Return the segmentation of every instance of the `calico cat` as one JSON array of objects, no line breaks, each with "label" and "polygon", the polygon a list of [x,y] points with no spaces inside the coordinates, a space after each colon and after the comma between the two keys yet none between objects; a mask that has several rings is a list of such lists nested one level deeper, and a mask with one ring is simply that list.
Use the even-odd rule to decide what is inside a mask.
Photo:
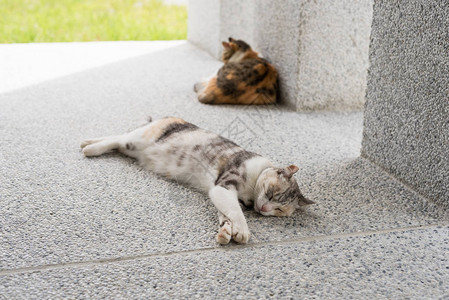
[{"label": "calico cat", "polygon": [[224,49],[222,55],[222,60],[224,64],[218,71],[218,73],[205,82],[199,82],[194,85],[194,90],[198,95],[198,100],[203,103],[210,104],[272,104],[276,102],[278,97],[278,74],[274,66],[264,59],[258,56],[257,52],[253,51],[247,43],[241,40],[235,40],[230,37],[228,42],[222,42]]},{"label": "calico cat", "polygon": [[253,206],[256,211],[263,215],[270,216],[289,216],[300,206],[314,203],[303,196],[293,175],[299,169],[294,165],[283,168],[277,168],[267,159],[261,156],[243,149],[231,141],[214,133],[200,128],[179,118],[167,117],[147,124],[127,134],[84,140],[81,145],[82,151],[87,157],[100,155],[112,150],[117,150],[129,156],[137,159],[144,168],[155,172],[161,175],[190,185],[208,193],[212,202],[218,210],[220,227],[216,239],[219,244],[228,244],[232,238],[239,243],[247,243],[250,237],[250,232],[239,202],[248,207]]}]

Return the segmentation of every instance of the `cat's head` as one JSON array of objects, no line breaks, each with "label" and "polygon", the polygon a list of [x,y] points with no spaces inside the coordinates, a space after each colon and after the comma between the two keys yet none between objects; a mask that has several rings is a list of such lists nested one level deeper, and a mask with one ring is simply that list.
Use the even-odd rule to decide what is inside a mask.
[{"label": "cat's head", "polygon": [[226,63],[230,61],[235,62],[237,62],[246,57],[251,56],[257,56],[257,53],[253,51],[249,45],[245,42],[242,40],[236,40],[231,37],[229,37],[228,42],[223,41],[222,44],[224,48],[222,54],[222,60],[225,64]]},{"label": "cat's head", "polygon": [[298,171],[298,166],[292,165],[284,168],[269,168],[263,171],[259,177],[256,184],[256,191],[258,194],[254,202],[254,209],[263,215],[270,216],[290,216],[298,207],[315,203],[303,196],[293,175]]}]

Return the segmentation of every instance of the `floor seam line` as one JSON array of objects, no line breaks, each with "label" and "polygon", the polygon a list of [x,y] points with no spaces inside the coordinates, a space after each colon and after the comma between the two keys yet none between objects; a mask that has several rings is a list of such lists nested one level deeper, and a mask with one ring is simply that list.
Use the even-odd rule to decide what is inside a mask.
[{"label": "floor seam line", "polygon": [[440,205],[436,200],[431,198],[426,195],[423,194],[417,190],[409,183],[403,179],[400,178],[391,173],[382,165],[376,162],[372,159],[365,153],[361,151],[360,158],[363,159],[372,165],[373,165],[378,168],[390,178],[393,180],[397,181],[399,183],[409,191],[424,199],[429,203],[431,203],[434,205]]},{"label": "floor seam line", "polygon": [[90,267],[103,265],[113,263],[124,262],[157,257],[166,257],[183,254],[205,253],[215,251],[222,251],[227,252],[240,249],[246,249],[257,248],[267,246],[278,246],[298,243],[318,241],[356,237],[384,234],[417,230],[427,229],[444,226],[449,226],[449,223],[438,223],[394,228],[359,232],[343,233],[327,235],[322,235],[305,237],[276,241],[261,242],[252,244],[227,246],[221,247],[214,247],[176,251],[161,253],[156,253],[123,257],[99,259],[95,260],[43,265],[39,266],[17,268],[0,271],[0,276],[24,273],[36,272],[50,270],[55,270],[70,267]]}]

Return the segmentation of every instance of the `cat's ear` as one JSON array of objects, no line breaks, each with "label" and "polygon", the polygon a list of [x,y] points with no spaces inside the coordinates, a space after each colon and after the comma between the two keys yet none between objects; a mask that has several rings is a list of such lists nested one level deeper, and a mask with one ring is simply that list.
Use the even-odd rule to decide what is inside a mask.
[{"label": "cat's ear", "polygon": [[284,173],[286,177],[290,178],[300,169],[295,165],[291,165],[283,169]]},{"label": "cat's ear", "polygon": [[308,199],[301,195],[298,200],[298,205],[301,206],[310,205],[316,203],[312,201],[313,200]]},{"label": "cat's ear", "polygon": [[231,37],[229,37],[228,40],[230,42],[234,42],[235,40]]},{"label": "cat's ear", "polygon": [[230,44],[224,41],[223,40],[222,44],[224,48],[231,48]]}]

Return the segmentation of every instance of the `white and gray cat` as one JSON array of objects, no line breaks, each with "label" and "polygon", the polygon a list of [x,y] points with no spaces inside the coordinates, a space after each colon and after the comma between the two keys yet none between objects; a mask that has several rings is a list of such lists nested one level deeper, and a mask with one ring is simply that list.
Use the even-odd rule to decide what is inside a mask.
[{"label": "white and gray cat", "polygon": [[283,168],[274,167],[268,159],[256,154],[245,150],[229,140],[209,131],[200,128],[179,118],[169,117],[154,121],[126,134],[85,140],[81,145],[82,150],[85,156],[97,156],[112,150],[117,150],[131,157],[136,158],[143,167],[164,176],[190,185],[208,193],[212,202],[218,210],[220,227],[216,239],[219,244],[228,244],[231,239],[239,243],[247,243],[250,237],[250,232],[239,202],[248,207],[253,206],[256,212],[266,216],[289,216],[300,206],[314,203],[303,196],[293,175],[299,169],[294,165]]}]

